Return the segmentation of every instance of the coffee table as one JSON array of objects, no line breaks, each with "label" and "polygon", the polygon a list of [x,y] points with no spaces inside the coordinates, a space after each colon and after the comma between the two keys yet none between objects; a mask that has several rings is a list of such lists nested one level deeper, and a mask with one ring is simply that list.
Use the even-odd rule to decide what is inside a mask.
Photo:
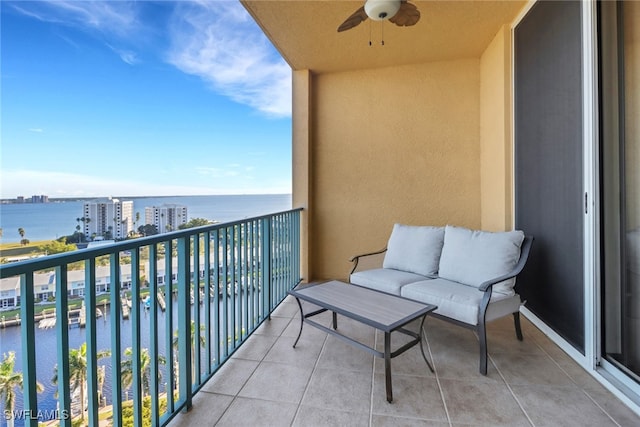
[{"label": "coffee table", "polygon": [[[393,401],[391,374],[391,359],[403,353],[414,346],[420,344],[421,353],[430,370],[434,371],[425,354],[422,342],[422,332],[426,315],[437,308],[436,306],[367,288],[338,281],[331,281],[323,283],[299,286],[288,293],[295,297],[301,311],[301,324],[298,336],[293,346],[295,348],[301,336],[304,323],[308,323],[313,326],[378,357],[384,358],[385,366],[386,398],[389,403]],[[384,333],[384,352],[379,351],[343,334],[338,331],[337,318],[338,314],[376,328]],[[396,331],[412,337],[413,339],[395,350],[391,351],[391,333]],[[314,316],[330,310],[333,314],[333,330],[311,319]],[[418,334],[403,327],[417,318],[422,318]],[[304,313],[301,300],[314,304],[320,308],[309,313]]]}]

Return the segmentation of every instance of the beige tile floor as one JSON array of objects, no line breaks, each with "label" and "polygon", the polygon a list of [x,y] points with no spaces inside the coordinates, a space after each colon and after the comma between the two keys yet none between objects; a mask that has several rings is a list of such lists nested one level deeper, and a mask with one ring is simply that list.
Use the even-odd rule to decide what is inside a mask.
[{"label": "beige tile floor", "polygon": [[[527,320],[523,319],[524,342],[516,341],[511,317],[491,323],[488,331],[490,359],[487,377],[478,374],[478,343],[473,332],[430,317],[426,322],[428,354],[435,368],[435,375],[429,371],[417,346],[392,361],[394,402],[390,404],[385,399],[384,366],[382,360],[307,325],[296,348],[291,348],[299,331],[300,319],[297,303],[290,297],[277,308],[270,320],[261,326],[194,398],[192,410],[177,415],[170,427],[189,426],[578,426],[640,426],[640,418],[595,380]],[[382,334],[369,327],[339,317],[339,330],[381,350]],[[321,320],[330,325],[330,315]]]}]

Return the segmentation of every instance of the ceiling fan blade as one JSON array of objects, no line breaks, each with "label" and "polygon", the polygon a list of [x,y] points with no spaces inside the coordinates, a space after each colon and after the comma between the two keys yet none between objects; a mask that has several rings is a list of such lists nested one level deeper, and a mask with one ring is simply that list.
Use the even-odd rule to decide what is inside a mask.
[{"label": "ceiling fan blade", "polygon": [[414,25],[419,21],[420,17],[420,12],[414,4],[410,3],[405,0],[401,4],[400,8],[397,13],[393,17],[389,19],[389,21],[399,26],[410,26]]},{"label": "ceiling fan blade", "polygon": [[350,16],[339,26],[337,31],[340,32],[348,30],[358,25],[362,22],[368,18],[363,5],[355,12]]}]

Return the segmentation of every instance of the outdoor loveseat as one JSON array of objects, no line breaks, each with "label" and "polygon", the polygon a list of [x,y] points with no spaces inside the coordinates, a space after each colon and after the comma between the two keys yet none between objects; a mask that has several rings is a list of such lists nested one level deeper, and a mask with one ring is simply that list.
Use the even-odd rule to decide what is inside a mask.
[{"label": "outdoor loveseat", "polygon": [[[448,225],[444,227],[416,226],[395,224],[386,248],[375,252],[356,256],[351,260],[354,264],[350,277],[350,283],[436,305],[437,309],[432,315],[477,332],[480,344],[480,374],[487,375],[487,352],[486,323],[513,313],[517,339],[523,340],[518,309],[522,303],[520,297],[514,290],[516,277],[524,268],[533,239],[521,231],[493,232],[473,230]],[[366,261],[375,258],[383,260],[381,265],[362,268]]]}]

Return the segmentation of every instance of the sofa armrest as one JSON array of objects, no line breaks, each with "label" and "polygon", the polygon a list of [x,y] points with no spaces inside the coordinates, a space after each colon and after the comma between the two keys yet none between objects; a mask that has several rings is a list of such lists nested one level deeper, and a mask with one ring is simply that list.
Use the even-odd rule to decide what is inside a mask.
[{"label": "sofa armrest", "polygon": [[517,264],[512,271],[504,275],[484,282],[479,286],[479,290],[485,292],[490,289],[496,284],[517,276],[523,269],[525,265],[529,255],[532,243],[534,239],[533,236],[525,236],[523,243],[522,242],[520,257]]},{"label": "sofa armrest", "polygon": [[354,273],[358,267],[361,260],[363,261],[367,260],[371,262],[368,263],[373,263],[379,261],[378,263],[381,267],[382,263],[379,259],[381,254],[384,254],[387,249],[386,247],[382,249],[374,252],[357,255],[348,260],[353,263],[353,267],[350,274]]}]

